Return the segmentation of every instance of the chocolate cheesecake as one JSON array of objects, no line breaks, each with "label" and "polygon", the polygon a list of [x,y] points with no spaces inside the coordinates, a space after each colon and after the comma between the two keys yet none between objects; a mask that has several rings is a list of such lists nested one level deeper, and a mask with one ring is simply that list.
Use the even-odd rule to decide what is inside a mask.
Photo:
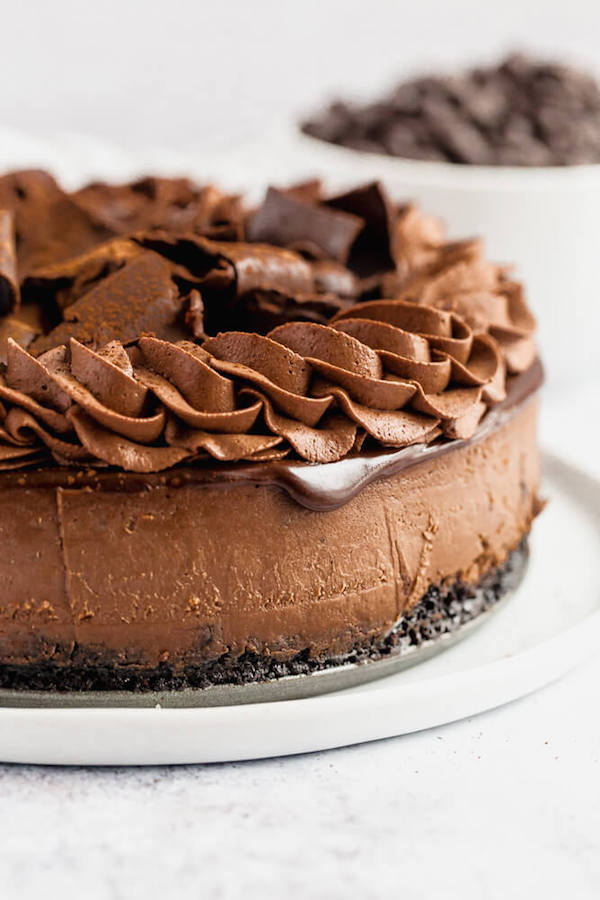
[{"label": "chocolate cheesecake", "polygon": [[377,182],[329,197],[317,181],[269,191],[260,207],[248,210],[239,198],[184,179],[147,178],[124,186],[96,183],[67,194],[47,172],[27,171],[0,177],[0,537],[0,687],[60,690],[159,689],[259,681],[403,653],[479,616],[519,583],[527,556],[527,536],[538,509],[537,395],[543,377],[534,342],[535,322],[509,269],[486,261],[479,240],[448,242],[439,223],[410,206],[394,204]]}]

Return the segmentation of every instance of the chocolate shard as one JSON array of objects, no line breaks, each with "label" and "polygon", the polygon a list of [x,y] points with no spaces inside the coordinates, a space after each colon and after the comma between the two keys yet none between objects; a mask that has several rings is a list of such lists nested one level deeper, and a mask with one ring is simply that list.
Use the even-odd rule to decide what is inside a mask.
[{"label": "chocolate shard", "polygon": [[326,204],[334,209],[355,215],[364,221],[365,226],[355,240],[348,259],[348,267],[360,277],[365,278],[394,269],[399,248],[395,245],[396,241],[393,227],[394,209],[385,191],[379,182],[373,182],[327,200]]},{"label": "chocolate shard", "polygon": [[296,249],[307,249],[311,255],[328,257],[342,263],[346,263],[353,243],[365,224],[359,216],[343,211],[338,211],[299,199],[297,194],[287,193],[270,187],[263,203],[249,221],[247,227],[247,236],[250,241],[263,242]]},{"label": "chocolate shard", "polygon": [[80,254],[112,236],[113,232],[103,224],[96,221],[59,187],[55,180],[47,172],[31,170],[10,173],[0,178],[0,209],[13,210],[15,219],[15,229],[18,245],[18,262],[19,278],[23,277],[36,268]]},{"label": "chocolate shard", "polygon": [[55,308],[63,310],[89,291],[95,284],[120,268],[143,251],[138,244],[126,238],[114,238],[80,255],[33,270],[23,283],[22,291],[24,298],[33,300],[49,311]]},{"label": "chocolate shard", "polygon": [[84,344],[100,346],[116,339],[124,343],[132,342],[143,333],[154,333],[160,336],[164,330],[174,323],[181,309],[182,301],[172,280],[168,263],[155,253],[146,251],[101,282],[65,310],[65,320],[48,334],[35,340],[30,349],[33,354],[37,355],[52,347],[65,343],[72,337]]}]

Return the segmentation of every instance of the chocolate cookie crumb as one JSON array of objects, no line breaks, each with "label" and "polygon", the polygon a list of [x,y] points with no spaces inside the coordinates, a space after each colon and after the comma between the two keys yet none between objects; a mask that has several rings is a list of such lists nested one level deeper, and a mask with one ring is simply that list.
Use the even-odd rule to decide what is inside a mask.
[{"label": "chocolate cookie crumb", "polygon": [[369,105],[358,105],[337,101],[315,118],[303,123],[302,131],[322,140],[358,150],[414,159],[474,165],[535,166],[563,166],[600,163],[600,86],[590,74],[562,63],[534,60],[520,54],[513,54],[497,65],[486,68],[478,67],[453,76],[427,75],[402,83],[385,97]]}]

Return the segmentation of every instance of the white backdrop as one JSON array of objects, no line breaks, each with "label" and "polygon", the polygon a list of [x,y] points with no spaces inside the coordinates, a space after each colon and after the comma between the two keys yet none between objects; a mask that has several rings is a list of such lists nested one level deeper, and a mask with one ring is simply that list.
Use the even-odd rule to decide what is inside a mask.
[{"label": "white backdrop", "polygon": [[593,0],[363,0],[119,0],[90,3],[83,0],[0,0],[2,27],[0,125],[26,129],[42,136],[65,131],[84,132],[120,142],[130,150],[153,144],[178,149],[209,150],[234,146],[245,138],[255,138],[283,117],[311,109],[335,91],[367,96],[414,69],[484,61],[509,48],[518,47],[575,57],[600,72],[600,2]]}]

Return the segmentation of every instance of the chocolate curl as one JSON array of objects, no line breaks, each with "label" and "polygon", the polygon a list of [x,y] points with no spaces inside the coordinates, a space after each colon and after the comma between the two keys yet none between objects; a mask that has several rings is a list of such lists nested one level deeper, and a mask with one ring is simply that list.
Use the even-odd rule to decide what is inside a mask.
[{"label": "chocolate curl", "polygon": [[364,221],[359,217],[350,213],[330,209],[300,200],[298,196],[270,187],[262,205],[250,219],[247,226],[247,233],[249,241],[266,243],[302,250],[317,258],[324,256],[343,264],[347,261],[353,243],[364,226]]},{"label": "chocolate curl", "polygon": [[0,210],[0,317],[18,308],[20,301],[20,295],[17,271],[16,251],[13,213],[9,210]]},{"label": "chocolate curl", "polygon": [[180,266],[184,266],[191,283],[202,289],[222,291],[233,284],[236,297],[257,290],[268,291],[272,290],[292,295],[313,292],[313,282],[310,264],[298,254],[288,250],[268,245],[239,242],[221,242],[190,234],[176,234],[160,232],[136,235],[136,241],[167,257]]},{"label": "chocolate curl", "polygon": [[34,269],[25,280],[23,286],[24,297],[36,298],[45,308],[55,303],[61,310],[65,309],[94,287],[94,285],[122,267],[143,252],[142,248],[136,243],[128,239],[115,238],[80,255]]},{"label": "chocolate curl", "polygon": [[204,341],[207,337],[204,320],[205,314],[204,304],[200,292],[196,290],[192,290],[189,295],[188,302],[188,308],[185,314],[185,321],[186,327],[190,330],[192,335],[197,341]]},{"label": "chocolate curl", "polygon": [[297,294],[309,293],[313,292],[313,280],[310,264],[297,253],[265,244],[231,243],[232,244],[204,241],[209,250],[222,256],[235,267],[237,295],[241,296],[252,291],[276,291],[293,296]]}]

